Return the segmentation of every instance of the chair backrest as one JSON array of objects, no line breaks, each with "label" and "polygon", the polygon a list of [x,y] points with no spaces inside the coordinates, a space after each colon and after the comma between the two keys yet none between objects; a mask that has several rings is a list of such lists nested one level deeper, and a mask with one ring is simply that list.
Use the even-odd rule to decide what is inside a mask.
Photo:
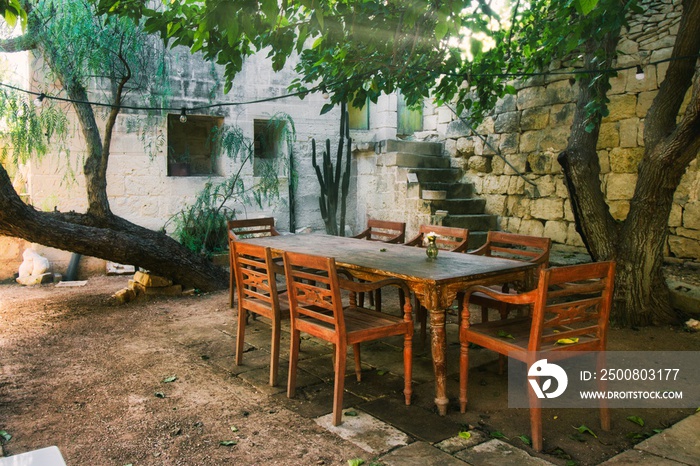
[{"label": "chair backrest", "polygon": [[411,245],[422,247],[426,247],[424,240],[425,236],[431,232],[437,234],[436,244],[438,248],[455,252],[463,252],[467,250],[469,233],[468,229],[452,227],[429,225],[421,225],[419,229],[419,235],[410,242],[417,242]]},{"label": "chair backrest", "polygon": [[343,314],[338,275],[334,258],[289,252],[284,252],[283,256],[292,323],[297,330],[306,332],[332,342],[339,342],[340,335],[345,335],[345,324]]},{"label": "chair backrest", "polygon": [[541,270],[533,308],[531,332],[528,349],[532,351],[548,350],[567,350],[574,351],[605,350],[610,310],[612,302],[615,270],[615,262],[597,262],[563,267],[548,268]]},{"label": "chair backrest", "polygon": [[544,267],[548,267],[551,244],[551,239],[546,237],[540,237],[497,231],[488,231],[487,242],[481,247],[471,252],[473,254],[479,254],[483,255],[537,263]]},{"label": "chair backrest", "polygon": [[396,243],[402,243],[405,239],[405,232],[406,226],[405,222],[385,221],[386,220],[369,219],[367,225],[368,234],[365,239],[374,241],[378,241]]},{"label": "chair backrest", "polygon": [[232,220],[227,221],[227,227],[229,231],[229,236],[233,235],[233,240],[244,238],[262,236],[278,236],[279,232],[275,228],[275,219],[272,217],[265,217],[263,218]]},{"label": "chair backrest", "polygon": [[273,315],[279,317],[279,303],[277,297],[277,286],[273,269],[274,265],[270,248],[237,241],[230,242],[233,271],[236,278],[239,310],[247,310],[268,316]]}]

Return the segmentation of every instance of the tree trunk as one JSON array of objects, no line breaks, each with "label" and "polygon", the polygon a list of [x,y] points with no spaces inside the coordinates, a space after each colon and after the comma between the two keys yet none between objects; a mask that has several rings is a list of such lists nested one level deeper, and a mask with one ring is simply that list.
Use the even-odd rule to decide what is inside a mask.
[{"label": "tree trunk", "polygon": [[228,287],[228,275],[225,270],[203,257],[192,253],[167,235],[149,230],[116,217],[110,219],[86,214],[66,214],[58,212],[41,212],[26,204],[17,195],[5,170],[0,165],[0,234],[20,238],[47,246],[126,264],[137,266],[170,278],[184,286],[190,286],[207,292]]},{"label": "tree trunk", "polygon": [[[558,157],[563,169],[578,230],[594,260],[615,260],[617,264],[614,303],[610,319],[616,324],[623,326],[639,326],[664,323],[676,323],[681,316],[671,309],[670,294],[663,275],[663,256],[668,234],[668,222],[674,194],[687,167],[696,156],[700,147],[700,82],[695,71],[695,62],[686,57],[696,57],[700,49],[700,1],[685,1],[681,21],[672,56],[680,59],[671,60],[664,80],[645,120],[645,154],[639,165],[637,182],[627,218],[621,222],[615,221],[609,213],[599,181],[600,168],[596,151],[596,147],[600,118],[596,118],[594,132],[585,132],[585,125],[591,121],[584,107],[597,96],[605,96],[607,83],[600,79],[594,87],[589,86],[590,78],[584,77],[581,81],[577,108],[567,149]],[[607,52],[608,62],[602,66],[610,67],[617,38],[610,36],[603,45]],[[678,122],[679,109],[694,78],[696,87],[682,117]],[[584,66],[592,68],[591,55],[587,55]]]}]

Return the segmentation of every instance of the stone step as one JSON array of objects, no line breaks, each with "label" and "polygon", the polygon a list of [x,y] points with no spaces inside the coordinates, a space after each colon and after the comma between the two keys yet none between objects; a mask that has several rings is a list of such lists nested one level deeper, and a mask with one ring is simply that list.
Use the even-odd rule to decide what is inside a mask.
[{"label": "stone step", "polygon": [[443,153],[443,147],[442,143],[418,141],[387,140],[385,146],[385,152],[400,152],[420,155],[441,157]]},{"label": "stone step", "polygon": [[462,171],[457,168],[409,168],[408,171],[416,174],[419,182],[422,185],[429,183],[456,183],[461,179]]},{"label": "stone step", "polygon": [[474,196],[474,185],[471,183],[423,183],[420,187],[424,190],[447,191],[447,198],[469,198]]},{"label": "stone step", "polygon": [[449,217],[457,215],[466,215],[483,214],[486,202],[485,199],[477,198],[464,198],[460,199],[433,200],[431,203],[431,211],[442,210],[447,211]]},{"label": "stone step", "polygon": [[423,189],[421,192],[421,199],[434,201],[441,200],[445,200],[447,197],[447,191],[443,190],[427,190]]},{"label": "stone step", "polygon": [[450,168],[450,158],[444,157],[415,154],[403,152],[387,152],[381,156],[382,158],[382,163],[387,166],[396,166],[410,168]]},{"label": "stone step", "polygon": [[470,237],[472,232],[486,231],[498,229],[498,216],[487,214],[452,215],[450,214],[443,220],[443,225],[454,227],[467,228],[470,232]]}]

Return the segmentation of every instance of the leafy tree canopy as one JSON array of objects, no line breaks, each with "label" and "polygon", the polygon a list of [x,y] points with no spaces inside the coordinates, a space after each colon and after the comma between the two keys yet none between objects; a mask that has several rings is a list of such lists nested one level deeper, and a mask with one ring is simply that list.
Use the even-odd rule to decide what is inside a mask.
[{"label": "leafy tree canopy", "polygon": [[[618,0],[513,1],[510,12],[503,8],[500,16],[487,0],[396,0],[378,1],[356,0],[234,0],[210,2],[186,0],[170,0],[157,9],[150,8],[140,0],[98,0],[100,10],[146,19],[146,29],[158,34],[173,46],[183,45],[224,66],[227,92],[246,55],[267,49],[275,70],[280,70],[291,55],[299,54],[297,69],[301,77],[292,84],[291,89],[303,93],[316,89],[326,89],[332,97],[324,112],[339,102],[349,101],[360,107],[368,98],[375,102],[380,94],[400,89],[410,105],[431,94],[439,103],[456,101],[458,113],[467,108],[477,121],[501,96],[516,91],[508,84],[511,74],[544,70],[555,57],[575,57],[587,37],[604,35],[623,19],[631,3]],[[600,15],[608,16],[601,27]]]}]

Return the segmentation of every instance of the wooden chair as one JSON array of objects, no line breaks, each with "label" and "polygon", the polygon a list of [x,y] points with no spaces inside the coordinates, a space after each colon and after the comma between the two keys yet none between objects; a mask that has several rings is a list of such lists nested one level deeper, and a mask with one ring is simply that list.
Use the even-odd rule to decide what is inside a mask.
[{"label": "wooden chair", "polygon": [[405,232],[406,224],[402,222],[386,221],[373,219],[369,219],[367,223],[367,228],[352,238],[364,239],[389,243],[402,243],[405,239]]},{"label": "wooden chair", "polygon": [[289,317],[289,304],[285,295],[278,294],[274,262],[269,248],[238,241],[231,241],[230,245],[233,264],[232,273],[235,274],[237,286],[238,321],[235,360],[235,365],[240,365],[242,361],[247,313],[253,313],[270,319],[272,326],[270,372],[269,385],[276,385],[277,380],[280,346],[281,319]]},{"label": "wooden chair", "polygon": [[[406,246],[426,247],[425,238],[427,234],[432,232],[437,234],[436,245],[441,249],[456,252],[467,252],[468,243],[468,237],[469,233],[468,229],[431,225],[421,225],[417,236],[405,243]],[[427,336],[427,311],[415,298],[414,305],[416,312],[416,319],[420,324],[420,333],[421,341],[425,343]],[[460,303],[463,293],[459,293],[457,298]]]},{"label": "wooden chair", "polygon": [[[551,244],[551,239],[546,237],[539,237],[489,230],[486,243],[478,249],[470,252],[472,254],[499,257],[515,260],[534,262],[540,265],[540,269],[548,266]],[[480,305],[482,312],[482,321],[488,321],[488,309],[497,309],[502,319],[507,317],[508,313],[512,310],[512,306],[504,302],[492,299],[481,293],[472,293],[470,304]],[[499,290],[504,293],[509,292],[511,284],[507,283],[490,288]]]},{"label": "wooden chair", "polygon": [[[412,338],[413,334],[412,311],[409,300],[405,300],[402,317],[393,316],[357,306],[354,295],[358,292],[368,292],[378,288],[391,285],[399,287],[400,291],[407,294],[409,290],[405,283],[397,279],[388,279],[375,282],[360,283],[339,277],[334,258],[286,252],[283,256],[291,311],[291,340],[287,397],[293,397],[295,393],[297,368],[300,346],[300,333],[304,332],[335,345],[334,361],[335,373],[333,412],[333,425],[339,425],[341,421],[346,364],[347,346],[353,347],[357,381],[361,380],[360,353],[360,343],[396,335],[404,335],[404,346],[403,353],[405,382],[404,387],[405,402],[408,406],[411,400],[412,354]],[[341,299],[341,289],[350,291],[348,305],[344,305]]]},{"label": "wooden chair", "polygon": [[[405,222],[400,222],[369,219],[367,223],[367,228],[353,238],[397,244],[402,243],[405,239],[405,232],[406,226]],[[376,311],[381,311],[381,290],[378,289],[374,294],[370,294],[370,304],[375,306]],[[360,306],[364,305],[364,292],[359,295]]]},{"label": "wooden chair", "polygon": [[272,217],[266,217],[263,218],[231,220],[227,221],[227,227],[229,234],[229,259],[230,273],[229,296],[229,305],[233,308],[235,282],[234,281],[234,272],[233,259],[231,246],[231,242],[243,238],[257,236],[278,236],[280,233],[274,228],[275,219]]},{"label": "wooden chair", "polygon": [[425,241],[425,235],[432,232],[438,235],[436,242],[437,248],[454,252],[464,252],[467,250],[468,236],[469,232],[468,229],[433,225],[421,225],[417,236],[405,243],[406,246],[426,247]]},{"label": "wooden chair", "polygon": [[[470,287],[465,298],[460,326],[460,412],[466,411],[469,358],[469,344],[472,343],[530,364],[536,352],[538,358],[548,357],[554,360],[570,357],[572,351],[605,351],[609,316],[612,299],[615,267],[615,262],[600,262],[565,267],[541,269],[537,288],[531,291],[517,294],[502,293],[483,286]],[[518,305],[528,305],[532,307],[531,315],[469,325],[469,296],[476,292],[482,293],[495,300]],[[528,387],[533,448],[539,452],[542,448],[542,424],[539,400]],[[610,419],[606,404],[601,403],[601,423],[603,430],[610,430]],[[577,339],[574,344],[557,344],[561,339]]]}]

